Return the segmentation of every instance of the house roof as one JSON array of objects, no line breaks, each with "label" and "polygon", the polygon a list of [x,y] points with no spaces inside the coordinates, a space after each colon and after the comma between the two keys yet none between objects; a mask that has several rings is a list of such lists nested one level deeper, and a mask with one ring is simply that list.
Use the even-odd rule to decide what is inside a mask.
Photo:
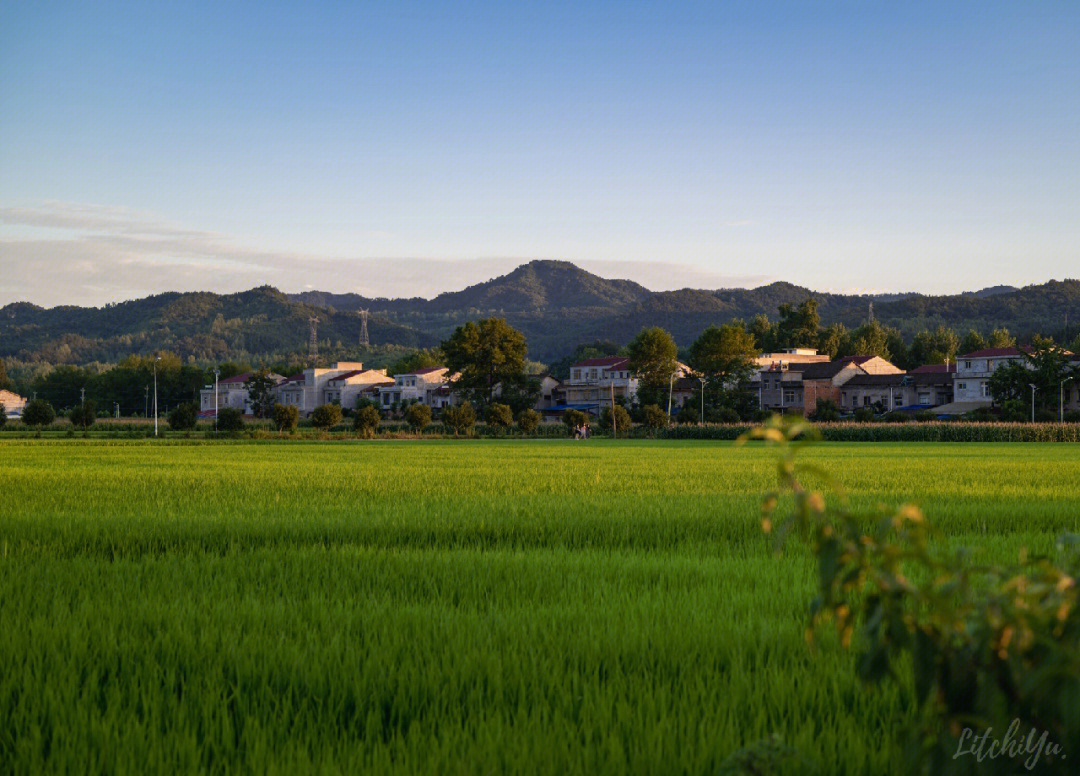
[{"label": "house roof", "polygon": [[1019,356],[1023,353],[1015,347],[1005,347],[1003,348],[989,348],[962,354],[959,358],[969,359],[973,358],[998,357]]},{"label": "house roof", "polygon": [[431,374],[436,372],[445,371],[448,367],[440,366],[434,366],[430,367],[426,367],[402,374],[405,375],[415,375],[419,376],[424,375]]},{"label": "house roof", "polygon": [[252,372],[247,372],[227,378],[219,380],[219,385],[234,384],[240,383],[241,384],[246,382],[251,376]]},{"label": "house roof", "polygon": [[629,363],[629,358],[624,356],[607,356],[588,359],[576,363],[571,366],[576,367],[609,367],[626,362]]},{"label": "house roof", "polygon": [[912,375],[935,374],[954,373],[956,370],[956,363],[948,364],[930,364],[919,366],[908,373]]},{"label": "house roof", "polygon": [[815,363],[807,364],[802,371],[803,380],[824,380],[833,378],[839,373],[846,368],[853,365],[857,366],[861,363],[863,363],[872,357],[851,357],[849,358],[822,363]]},{"label": "house roof", "polygon": [[894,374],[858,374],[853,376],[842,386],[846,388],[850,386],[855,387],[898,386],[902,384],[907,376],[902,373]]}]

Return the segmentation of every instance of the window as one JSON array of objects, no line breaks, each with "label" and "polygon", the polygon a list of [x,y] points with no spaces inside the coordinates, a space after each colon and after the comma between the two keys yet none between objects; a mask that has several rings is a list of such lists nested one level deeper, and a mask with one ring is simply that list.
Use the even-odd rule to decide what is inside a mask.
[{"label": "window", "polygon": [[972,362],[969,360],[965,360],[964,363],[964,369],[969,370],[972,368]]},{"label": "window", "polygon": [[785,404],[791,404],[795,403],[796,399],[796,395],[794,389],[784,389],[784,400]]},{"label": "window", "polygon": [[984,382],[981,385],[981,394],[984,398],[988,398],[990,395],[989,387],[988,383]]},{"label": "window", "polygon": [[868,407],[871,403],[870,396],[868,395],[864,395],[863,398],[863,405]]},{"label": "window", "polygon": [[894,406],[899,407],[904,406],[904,401],[902,395],[896,395],[894,401]]},{"label": "window", "polygon": [[957,383],[957,388],[962,391],[967,390],[967,386],[966,383]]},{"label": "window", "polygon": [[918,403],[923,404],[929,404],[931,400],[930,393],[919,392],[918,397]]}]

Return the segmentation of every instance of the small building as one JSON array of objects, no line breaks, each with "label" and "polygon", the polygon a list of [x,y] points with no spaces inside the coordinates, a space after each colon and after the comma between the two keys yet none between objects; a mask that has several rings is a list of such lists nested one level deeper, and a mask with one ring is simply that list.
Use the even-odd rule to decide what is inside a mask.
[{"label": "small building", "polygon": [[954,380],[954,401],[961,404],[988,407],[992,405],[992,397],[989,388],[989,380],[995,370],[1005,364],[1024,359],[1023,351],[1013,347],[983,349],[958,356]]},{"label": "small building", "polygon": [[322,390],[321,403],[335,403],[346,409],[354,409],[367,388],[374,385],[385,384],[388,380],[386,369],[361,369],[348,370],[329,378]]},{"label": "small building", "polygon": [[[436,366],[419,369],[412,372],[394,375],[393,382],[388,385],[380,384],[378,388],[379,396],[379,406],[385,410],[406,403],[420,402],[436,408],[447,406],[452,403],[452,399],[447,367]],[[446,388],[446,392],[440,392],[441,388]]]},{"label": "small building", "polygon": [[[215,387],[213,383],[205,386],[200,391],[200,401],[199,414],[204,417],[214,417],[215,406],[218,410],[228,408],[238,409],[245,414],[252,414],[252,409],[249,394],[246,384],[254,373],[246,372],[241,374],[218,380],[215,399]],[[285,381],[284,377],[275,373],[269,373],[269,377],[274,381],[275,387]]]},{"label": "small building", "polygon": [[893,375],[902,374],[902,370],[879,356],[851,356],[831,361],[794,362],[788,363],[778,362],[756,374],[750,384],[757,389],[761,409],[810,414],[815,413],[818,401],[829,400],[840,406],[844,400],[841,389],[848,381],[858,375]]},{"label": "small building", "polygon": [[0,405],[3,405],[3,409],[6,416],[11,417],[17,417],[21,416],[27,402],[26,398],[11,391],[5,390],[0,390]]},{"label": "small building", "polygon": [[[385,379],[385,373],[378,370],[364,370],[363,362],[338,362],[327,368],[309,368],[298,374],[282,380],[274,389],[276,400],[285,406],[296,406],[302,416],[307,416],[320,404],[341,402],[343,397],[358,396],[363,387],[365,379],[369,379],[368,373],[373,372]],[[333,384],[334,379],[350,376]],[[355,406],[355,397],[351,405],[342,403],[347,407]],[[370,382],[376,381],[375,375],[370,375]],[[359,380],[354,384],[348,383],[350,379]]]}]

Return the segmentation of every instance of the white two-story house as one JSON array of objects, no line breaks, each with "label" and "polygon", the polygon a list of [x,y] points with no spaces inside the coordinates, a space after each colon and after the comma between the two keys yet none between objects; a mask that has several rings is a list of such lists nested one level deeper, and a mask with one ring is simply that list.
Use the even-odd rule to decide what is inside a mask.
[{"label": "white two-story house", "polygon": [[984,349],[961,355],[957,359],[956,370],[954,374],[954,402],[958,403],[989,406],[993,403],[989,388],[989,380],[996,369],[1008,363],[1023,360],[1024,354],[1014,347]]},{"label": "white two-story house", "polygon": [[447,367],[427,367],[408,373],[394,375],[392,385],[379,385],[379,405],[386,410],[396,405],[419,402],[437,409],[453,404],[453,395],[448,385],[449,379]]}]

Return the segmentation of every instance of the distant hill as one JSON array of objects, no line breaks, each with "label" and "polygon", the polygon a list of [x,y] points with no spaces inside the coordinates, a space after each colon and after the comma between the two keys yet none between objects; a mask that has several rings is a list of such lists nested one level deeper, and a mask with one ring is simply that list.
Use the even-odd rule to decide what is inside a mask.
[{"label": "distant hill", "polygon": [[1022,337],[1036,331],[1053,334],[1062,331],[1066,314],[1074,324],[1080,321],[1080,280],[1055,281],[1019,289],[1001,286],[949,296],[910,294],[849,295],[821,293],[780,281],[754,289],[651,291],[632,281],[605,279],[567,262],[535,260],[497,278],[427,300],[420,298],[390,299],[317,291],[288,295],[267,286],[228,296],[209,293],[168,293],[99,308],[61,307],[46,309],[20,302],[0,309],[0,355],[59,363],[114,361],[132,353],[147,353],[163,348],[198,359],[283,356],[306,353],[309,316],[318,314],[320,348],[336,352],[357,347],[360,325],[358,310],[371,310],[369,333],[374,344],[413,348],[434,346],[464,321],[494,315],[504,317],[528,337],[531,358],[547,362],[563,356],[580,343],[604,339],[623,344],[644,326],[659,325],[669,329],[681,345],[687,344],[707,326],[763,313],[775,320],[778,305],[817,297],[823,324],[840,322],[852,329],[865,321],[872,301],[876,318],[909,336],[942,323],[963,333],[972,327],[984,332],[1003,325]]}]

